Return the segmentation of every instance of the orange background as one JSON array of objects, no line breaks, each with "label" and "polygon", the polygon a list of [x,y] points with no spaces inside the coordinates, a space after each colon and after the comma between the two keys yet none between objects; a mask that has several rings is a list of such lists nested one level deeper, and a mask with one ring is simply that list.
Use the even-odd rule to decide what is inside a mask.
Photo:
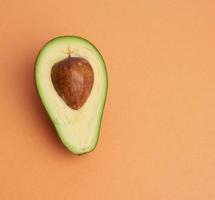
[{"label": "orange background", "polygon": [[[84,199],[93,200],[215,200],[215,52],[215,2],[211,0],[183,0],[177,1],[161,0],[136,0],[128,1],[102,0],[79,1],[67,0],[7,1],[1,0],[0,15],[0,63],[1,69],[0,78],[1,82],[0,87],[1,94],[0,101],[1,138],[0,143],[0,200],[7,200],[41,200],[47,199],[54,200]],[[40,103],[34,87],[33,74],[35,57],[43,44],[48,40],[56,36],[70,34],[79,35],[90,40],[98,47],[105,58],[109,75],[109,93],[102,123],[101,134],[98,146],[94,152],[80,157],[70,154],[60,142]]]}]

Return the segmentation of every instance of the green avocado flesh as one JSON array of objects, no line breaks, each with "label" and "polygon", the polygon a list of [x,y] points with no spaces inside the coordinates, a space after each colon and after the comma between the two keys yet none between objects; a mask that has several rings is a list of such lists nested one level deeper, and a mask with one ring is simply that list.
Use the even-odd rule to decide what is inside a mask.
[{"label": "green avocado flesh", "polygon": [[[83,154],[92,151],[96,146],[99,135],[102,116],[107,93],[108,82],[106,69],[104,61],[101,55],[94,45],[85,39],[77,36],[61,36],[51,40],[44,45],[38,54],[35,66],[35,78],[37,90],[41,100],[62,142],[69,150],[75,154]],[[92,67],[94,78],[92,88],[84,104],[78,109],[73,109],[67,105],[61,96],[57,92],[53,84],[51,77],[52,68],[57,63],[69,57],[68,54],[72,57],[84,58]]]}]

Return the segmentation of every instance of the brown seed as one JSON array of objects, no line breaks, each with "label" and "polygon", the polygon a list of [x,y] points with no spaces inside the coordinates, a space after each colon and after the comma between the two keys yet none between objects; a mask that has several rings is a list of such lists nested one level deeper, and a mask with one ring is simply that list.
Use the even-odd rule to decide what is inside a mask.
[{"label": "brown seed", "polygon": [[81,66],[82,64],[82,62],[78,62],[78,65]]},{"label": "brown seed", "polygon": [[93,70],[89,62],[83,58],[79,57],[73,57],[69,56],[69,57],[61,61],[56,63],[52,68],[51,73],[51,77],[54,87],[58,94],[65,102],[70,108],[77,110],[82,107],[84,103],[85,103],[92,89],[93,84],[94,80],[94,75]]}]

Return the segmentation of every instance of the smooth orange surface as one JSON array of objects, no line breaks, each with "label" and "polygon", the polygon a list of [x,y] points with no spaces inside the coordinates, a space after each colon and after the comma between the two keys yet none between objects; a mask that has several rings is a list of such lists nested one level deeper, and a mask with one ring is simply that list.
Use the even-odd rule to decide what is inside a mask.
[{"label": "smooth orange surface", "polygon": [[[1,0],[0,15],[0,63],[1,69],[0,78],[1,82],[0,87],[1,94],[0,101],[1,138],[0,143],[0,200],[48,200],[154,200],[215,200],[215,195],[215,44],[215,0],[187,0],[173,1],[165,0],[161,1],[141,0],[124,1],[106,0],[75,1],[71,0],[39,0],[35,1]],[[109,77],[109,92],[102,125],[99,143],[95,151],[80,157],[70,154],[60,142],[40,103],[34,87],[33,75],[35,58],[42,45],[48,40],[56,36],[69,34],[82,36],[93,42],[100,50],[106,61]]]}]

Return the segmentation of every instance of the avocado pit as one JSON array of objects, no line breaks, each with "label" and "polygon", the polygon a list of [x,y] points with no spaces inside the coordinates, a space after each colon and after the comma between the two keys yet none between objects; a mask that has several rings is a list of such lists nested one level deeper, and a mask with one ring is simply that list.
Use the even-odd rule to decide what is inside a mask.
[{"label": "avocado pit", "polygon": [[93,84],[94,80],[94,75],[93,70],[90,64],[86,59],[79,57],[71,57],[69,54],[68,58],[65,59],[54,64],[51,71],[51,78],[53,85],[55,89],[58,94],[71,109],[77,110],[81,108],[84,104],[89,96],[92,89]]}]

